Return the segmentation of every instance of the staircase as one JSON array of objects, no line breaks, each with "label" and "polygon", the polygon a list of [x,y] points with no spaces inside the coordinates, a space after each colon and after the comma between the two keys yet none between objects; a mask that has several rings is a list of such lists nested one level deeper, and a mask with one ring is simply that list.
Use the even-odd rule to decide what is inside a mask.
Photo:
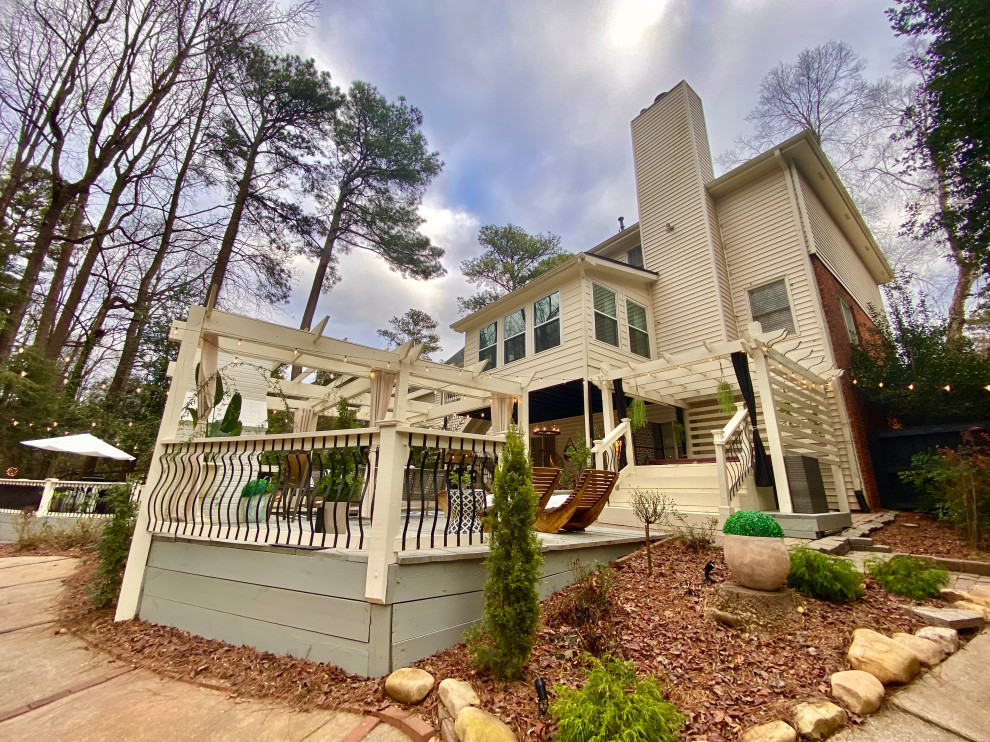
[{"label": "staircase", "polygon": [[676,509],[691,523],[699,523],[706,518],[719,515],[719,495],[716,463],[692,463],[657,465],[641,465],[626,468],[621,472],[608,504],[597,521],[602,525],[641,526],[629,504],[633,492],[638,489],[661,491],[674,501]]}]

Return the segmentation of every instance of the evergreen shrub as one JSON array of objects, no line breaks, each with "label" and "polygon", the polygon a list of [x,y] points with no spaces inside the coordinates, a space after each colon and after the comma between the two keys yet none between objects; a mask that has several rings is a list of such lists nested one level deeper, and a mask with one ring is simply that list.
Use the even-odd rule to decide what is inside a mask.
[{"label": "evergreen shrub", "polygon": [[852,563],[844,559],[815,551],[806,547],[801,547],[791,551],[789,555],[791,566],[787,581],[788,586],[810,597],[835,603],[844,603],[856,601],[864,595],[863,576]]},{"label": "evergreen shrub", "polygon": [[104,608],[113,605],[118,598],[136,521],[138,503],[131,499],[131,489],[129,485],[117,485],[110,488],[106,496],[112,510],[112,517],[103,529],[101,538],[97,548],[100,560],[94,584],[90,591],[90,602],[96,608]]},{"label": "evergreen shrub", "polygon": [[560,742],[604,742],[614,740],[626,742],[675,742],[686,718],[673,705],[665,700],[659,680],[651,676],[641,679],[636,678],[635,664],[613,659],[607,655],[600,660],[590,657],[591,666],[586,684],[579,690],[560,685],[555,687],[556,700],[552,704],[550,710],[558,725],[556,739]]},{"label": "evergreen shrub", "polygon": [[492,513],[489,517],[491,532],[489,542],[490,548],[485,560],[488,576],[484,589],[484,614],[480,629],[468,635],[468,642],[476,668],[502,678],[522,678],[535,639],[540,609],[537,587],[543,561],[540,543],[532,527],[536,514],[537,499],[532,484],[532,469],[520,434],[513,428],[506,433],[506,441],[494,476]]},{"label": "evergreen shrub", "polygon": [[917,600],[939,597],[941,589],[949,585],[949,572],[938,567],[930,560],[908,555],[898,555],[887,561],[877,558],[867,560],[865,567],[869,573],[887,592]]},{"label": "evergreen shrub", "polygon": [[723,527],[723,533],[730,535],[783,538],[784,534],[780,526],[772,517],[765,513],[749,510],[742,510],[729,515]]}]

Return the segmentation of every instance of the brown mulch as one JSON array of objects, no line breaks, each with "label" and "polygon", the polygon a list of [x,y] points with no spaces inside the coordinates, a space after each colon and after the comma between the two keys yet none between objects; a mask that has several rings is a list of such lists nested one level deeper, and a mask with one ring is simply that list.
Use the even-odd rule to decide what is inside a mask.
[{"label": "brown mulch", "polygon": [[986,548],[980,549],[971,547],[955,530],[951,525],[936,521],[929,516],[919,513],[899,513],[894,522],[870,534],[875,543],[888,546],[896,552],[956,559],[964,559],[990,561],[990,549]]},{"label": "brown mulch", "polygon": [[[647,576],[645,553],[642,549],[618,567],[617,614],[613,619],[625,656],[635,662],[640,674],[651,673],[662,677],[668,696],[689,719],[683,738],[723,742],[736,739],[742,728],[786,716],[793,703],[827,696],[830,673],[849,668],[844,656],[855,627],[870,627],[882,632],[912,631],[922,625],[902,611],[907,599],[890,596],[868,580],[865,598],[850,606],[838,606],[800,597],[803,612],[798,630],[776,637],[755,637],[715,624],[704,613],[718,586],[704,583],[703,566],[709,558],[717,563],[716,579],[727,573],[718,550],[701,553],[688,551],[675,541],[654,546],[654,576]],[[381,681],[352,676],[335,667],[196,637],[180,630],[137,621],[113,624],[111,611],[91,612],[86,605],[84,586],[96,563],[89,559],[64,595],[61,624],[118,659],[165,675],[237,695],[276,699],[295,708],[375,710],[387,704]],[[524,740],[550,740],[555,726],[538,714],[532,680],[542,676],[549,687],[561,682],[576,687],[584,682],[584,667],[572,628],[549,618],[558,615],[569,588],[543,603],[543,621],[524,681],[496,681],[473,670],[463,643],[416,663],[439,678],[456,677],[470,681],[482,698],[483,707],[505,719]],[[435,723],[438,699],[434,693],[417,710]]]}]

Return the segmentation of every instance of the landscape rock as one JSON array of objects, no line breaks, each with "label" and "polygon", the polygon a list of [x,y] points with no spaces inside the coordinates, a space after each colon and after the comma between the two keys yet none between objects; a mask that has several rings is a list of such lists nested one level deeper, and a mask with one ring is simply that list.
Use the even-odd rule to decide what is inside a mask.
[{"label": "landscape rock", "polygon": [[978,586],[969,592],[964,594],[963,600],[970,603],[978,605],[986,609],[990,608],[990,595],[981,594],[976,591]]},{"label": "landscape rock", "polygon": [[464,681],[449,678],[440,682],[438,690],[441,700],[451,717],[456,720],[461,710],[469,706],[478,706],[481,702],[479,697],[470,684]]},{"label": "landscape rock", "polygon": [[853,669],[862,670],[871,674],[885,685],[909,683],[920,671],[920,661],[915,653],[891,639],[870,629],[856,629],[853,634],[853,641],[846,654]]},{"label": "landscape rock", "polygon": [[990,608],[984,606],[967,600],[958,601],[953,604],[953,607],[957,609],[969,611],[981,615],[985,621],[990,621]]},{"label": "landscape rock", "polygon": [[848,718],[846,711],[827,700],[807,703],[798,704],[793,710],[794,727],[799,735],[814,740],[823,740],[845,724]]},{"label": "landscape rock", "polygon": [[950,628],[955,630],[980,629],[984,623],[982,612],[975,612],[961,609],[957,607],[949,608],[939,608],[927,606],[917,606],[909,609],[912,614],[934,626]]},{"label": "landscape rock", "polygon": [[389,675],[385,682],[385,690],[388,696],[397,701],[408,704],[418,704],[427,696],[434,686],[435,680],[431,674],[422,669],[406,667],[396,670]]},{"label": "landscape rock", "polygon": [[481,709],[471,706],[465,706],[456,717],[455,730],[461,742],[517,742],[517,738],[511,728],[495,716]]},{"label": "landscape rock", "polygon": [[946,655],[950,655],[959,649],[959,638],[956,630],[943,627],[931,626],[926,626],[916,631],[914,635],[934,642],[940,646]]},{"label": "landscape rock", "polygon": [[990,598],[990,585],[978,584],[973,587],[969,592],[971,596]]},{"label": "landscape rock", "polygon": [[448,717],[441,722],[441,742],[460,742],[456,733],[454,721]]},{"label": "landscape rock", "polygon": [[904,633],[895,633],[891,636],[895,641],[911,650],[916,654],[923,665],[930,668],[940,664],[946,655],[939,644],[930,640],[910,634]]},{"label": "landscape rock", "polygon": [[871,714],[879,708],[886,693],[883,684],[870,673],[860,670],[851,670],[833,673],[830,679],[832,695],[850,711],[856,714],[863,715]]},{"label": "landscape rock", "polygon": [[962,600],[966,600],[967,596],[966,592],[955,589],[949,588],[943,588],[940,592],[940,597],[944,600],[951,603]]},{"label": "landscape rock", "polygon": [[778,720],[770,723],[764,724],[751,728],[741,735],[738,742],[796,742],[797,738],[797,734],[793,727],[783,721]]}]

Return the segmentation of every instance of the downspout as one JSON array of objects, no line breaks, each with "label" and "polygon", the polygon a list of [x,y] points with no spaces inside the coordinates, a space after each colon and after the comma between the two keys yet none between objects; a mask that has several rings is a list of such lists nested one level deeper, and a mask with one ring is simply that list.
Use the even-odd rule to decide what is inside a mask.
[{"label": "downspout", "polygon": [[586,268],[586,259],[583,253],[578,256],[581,285],[582,314],[585,330],[582,334],[584,359],[583,370],[583,395],[585,410],[584,421],[586,442],[590,449],[593,445],[591,419],[591,412],[588,408],[589,382],[588,378],[590,365],[588,334],[590,326],[589,319],[587,294],[590,289],[587,285]]}]

